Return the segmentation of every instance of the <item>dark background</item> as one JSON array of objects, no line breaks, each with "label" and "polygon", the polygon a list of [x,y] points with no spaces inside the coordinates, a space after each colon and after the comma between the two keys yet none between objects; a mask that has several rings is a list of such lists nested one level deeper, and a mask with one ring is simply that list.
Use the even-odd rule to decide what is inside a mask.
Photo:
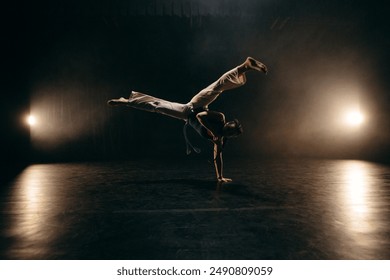
[{"label": "dark background", "polygon": [[[269,74],[249,73],[247,85],[220,97],[210,108],[223,111],[228,119],[238,118],[244,126],[244,136],[229,143],[226,155],[259,158],[286,157],[355,158],[387,162],[390,155],[389,111],[390,107],[389,82],[389,27],[385,6],[373,1],[307,1],[234,0],[216,1],[202,0],[92,1],[15,1],[1,5],[2,66],[1,113],[1,150],[3,170],[6,176],[29,162],[106,160],[129,159],[144,157],[157,158],[185,157],[185,144],[182,133],[182,122],[164,116],[123,108],[110,108],[105,104],[108,99],[128,95],[131,89],[143,92],[173,101],[187,103],[191,97],[226,71],[244,61],[247,56],[252,56],[264,62],[269,68]],[[339,113],[352,104],[359,106],[366,116],[366,121],[362,127],[354,130],[339,125]],[[24,119],[30,111],[37,116],[38,122],[31,132]],[[211,157],[206,143],[192,134],[193,142],[207,150],[197,157]]]}]

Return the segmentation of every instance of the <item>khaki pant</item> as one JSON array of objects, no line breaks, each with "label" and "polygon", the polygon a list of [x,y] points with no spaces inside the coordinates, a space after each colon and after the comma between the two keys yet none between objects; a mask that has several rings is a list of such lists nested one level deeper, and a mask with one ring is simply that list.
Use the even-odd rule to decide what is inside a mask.
[{"label": "khaki pant", "polygon": [[238,69],[237,67],[222,75],[219,79],[201,91],[192,98],[189,103],[185,104],[173,102],[151,96],[143,93],[132,91],[127,105],[134,108],[162,114],[187,121],[188,116],[192,110],[200,108],[208,109],[208,105],[214,101],[223,91],[236,88],[245,84],[246,80],[245,74],[238,74]]}]

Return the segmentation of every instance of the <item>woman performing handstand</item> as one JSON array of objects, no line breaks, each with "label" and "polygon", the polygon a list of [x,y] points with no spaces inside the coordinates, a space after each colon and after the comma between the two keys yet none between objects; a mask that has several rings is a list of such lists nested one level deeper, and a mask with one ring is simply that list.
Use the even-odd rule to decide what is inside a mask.
[{"label": "woman performing handstand", "polygon": [[[267,73],[267,67],[262,63],[248,56],[245,62],[222,75],[219,79],[198,93],[186,104],[172,102],[134,91],[131,92],[129,98],[112,99],[108,101],[108,105],[115,106],[122,105],[134,108],[162,114],[179,119],[184,120],[186,124],[192,127],[203,137],[214,143],[214,164],[218,182],[229,182],[233,180],[223,177],[223,167],[222,152],[226,139],[239,136],[243,131],[241,124],[236,120],[227,122],[223,113],[209,110],[208,105],[214,101],[223,91],[236,88],[245,84],[247,71],[254,70]],[[187,153],[191,152],[190,147],[198,153],[198,149],[192,146],[189,142],[185,133],[187,144]]]}]

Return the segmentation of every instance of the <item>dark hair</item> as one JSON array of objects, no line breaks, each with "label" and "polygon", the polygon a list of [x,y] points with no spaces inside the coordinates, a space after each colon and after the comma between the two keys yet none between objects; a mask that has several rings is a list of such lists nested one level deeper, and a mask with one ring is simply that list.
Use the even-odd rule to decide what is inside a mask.
[{"label": "dark hair", "polygon": [[223,128],[223,132],[224,136],[229,137],[236,137],[243,133],[243,129],[241,123],[236,119],[235,119],[232,121],[226,122]]}]

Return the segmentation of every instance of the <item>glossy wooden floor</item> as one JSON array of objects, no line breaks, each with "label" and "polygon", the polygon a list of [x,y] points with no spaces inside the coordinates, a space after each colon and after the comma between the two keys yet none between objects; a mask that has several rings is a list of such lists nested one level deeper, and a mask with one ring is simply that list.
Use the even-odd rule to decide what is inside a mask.
[{"label": "glossy wooden floor", "polygon": [[0,259],[390,259],[390,167],[364,161],[239,161],[227,161],[226,173],[235,180],[231,184],[217,185],[213,178],[213,168],[207,161],[194,161],[190,160],[181,162],[141,161],[133,162],[46,164],[28,166],[13,180],[1,188],[0,205]]}]

